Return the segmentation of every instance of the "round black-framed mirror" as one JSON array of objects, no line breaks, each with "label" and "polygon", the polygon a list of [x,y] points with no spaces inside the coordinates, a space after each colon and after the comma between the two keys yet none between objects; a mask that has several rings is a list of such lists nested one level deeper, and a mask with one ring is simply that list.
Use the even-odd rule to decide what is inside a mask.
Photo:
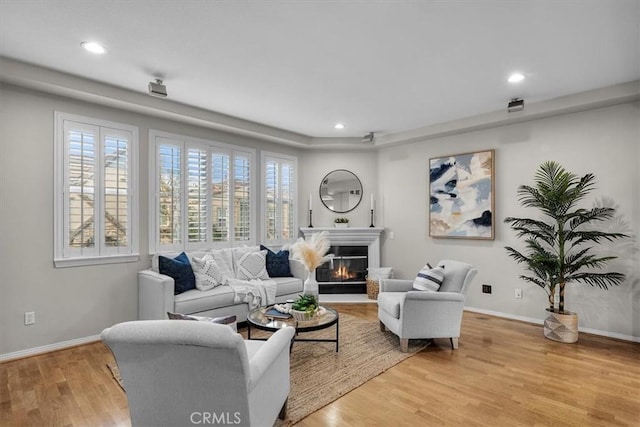
[{"label": "round black-framed mirror", "polygon": [[325,207],[335,213],[346,213],[355,209],[362,201],[363,191],[362,183],[354,173],[345,169],[337,169],[330,172],[322,179],[319,190],[320,198]]}]

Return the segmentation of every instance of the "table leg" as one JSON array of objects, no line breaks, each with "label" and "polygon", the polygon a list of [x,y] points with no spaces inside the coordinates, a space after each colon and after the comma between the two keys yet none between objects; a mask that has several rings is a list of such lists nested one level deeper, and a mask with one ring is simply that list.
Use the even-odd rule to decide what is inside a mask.
[{"label": "table leg", "polygon": [[339,322],[340,321],[336,322],[336,352],[340,351],[339,350]]}]

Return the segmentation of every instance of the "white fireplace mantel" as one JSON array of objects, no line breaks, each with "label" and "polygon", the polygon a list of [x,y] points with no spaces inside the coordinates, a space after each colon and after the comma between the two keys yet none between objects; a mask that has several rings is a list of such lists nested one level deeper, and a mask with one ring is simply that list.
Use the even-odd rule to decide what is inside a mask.
[{"label": "white fireplace mantel", "polygon": [[380,227],[348,227],[344,228],[326,227],[306,227],[300,229],[305,239],[309,237],[314,233],[327,232],[331,246],[368,246],[368,268],[380,268],[380,237],[385,228]]}]

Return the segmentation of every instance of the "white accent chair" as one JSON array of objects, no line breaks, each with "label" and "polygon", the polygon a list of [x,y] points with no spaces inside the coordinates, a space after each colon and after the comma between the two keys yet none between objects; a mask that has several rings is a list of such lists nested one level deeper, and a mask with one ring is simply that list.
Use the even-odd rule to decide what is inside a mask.
[{"label": "white accent chair", "polygon": [[453,350],[458,347],[464,303],[464,291],[478,272],[472,265],[457,261],[443,260],[437,265],[444,268],[444,280],[438,292],[413,290],[413,280],[387,279],[380,281],[380,291],[378,297],[378,314],[381,331],[389,330],[399,336],[401,351],[407,352],[409,339],[450,338]]},{"label": "white accent chair", "polygon": [[182,426],[211,423],[247,426],[272,426],[278,417],[284,420],[290,385],[289,351],[295,328],[286,327],[276,332],[266,341],[245,340],[228,326],[203,322],[171,320],[151,320],[120,323],[102,331],[101,338],[115,356],[124,384],[133,426]]}]

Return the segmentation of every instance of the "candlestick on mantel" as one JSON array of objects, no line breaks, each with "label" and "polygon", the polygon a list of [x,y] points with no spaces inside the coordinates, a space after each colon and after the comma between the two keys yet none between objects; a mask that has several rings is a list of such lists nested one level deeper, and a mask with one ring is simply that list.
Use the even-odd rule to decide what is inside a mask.
[{"label": "candlestick on mantel", "polygon": [[312,219],[312,209],[309,209],[309,223],[308,227],[311,228],[313,228]]},{"label": "candlestick on mantel", "polygon": [[374,225],[374,210],[373,207],[370,211],[371,219],[371,221],[370,228],[376,227]]}]

